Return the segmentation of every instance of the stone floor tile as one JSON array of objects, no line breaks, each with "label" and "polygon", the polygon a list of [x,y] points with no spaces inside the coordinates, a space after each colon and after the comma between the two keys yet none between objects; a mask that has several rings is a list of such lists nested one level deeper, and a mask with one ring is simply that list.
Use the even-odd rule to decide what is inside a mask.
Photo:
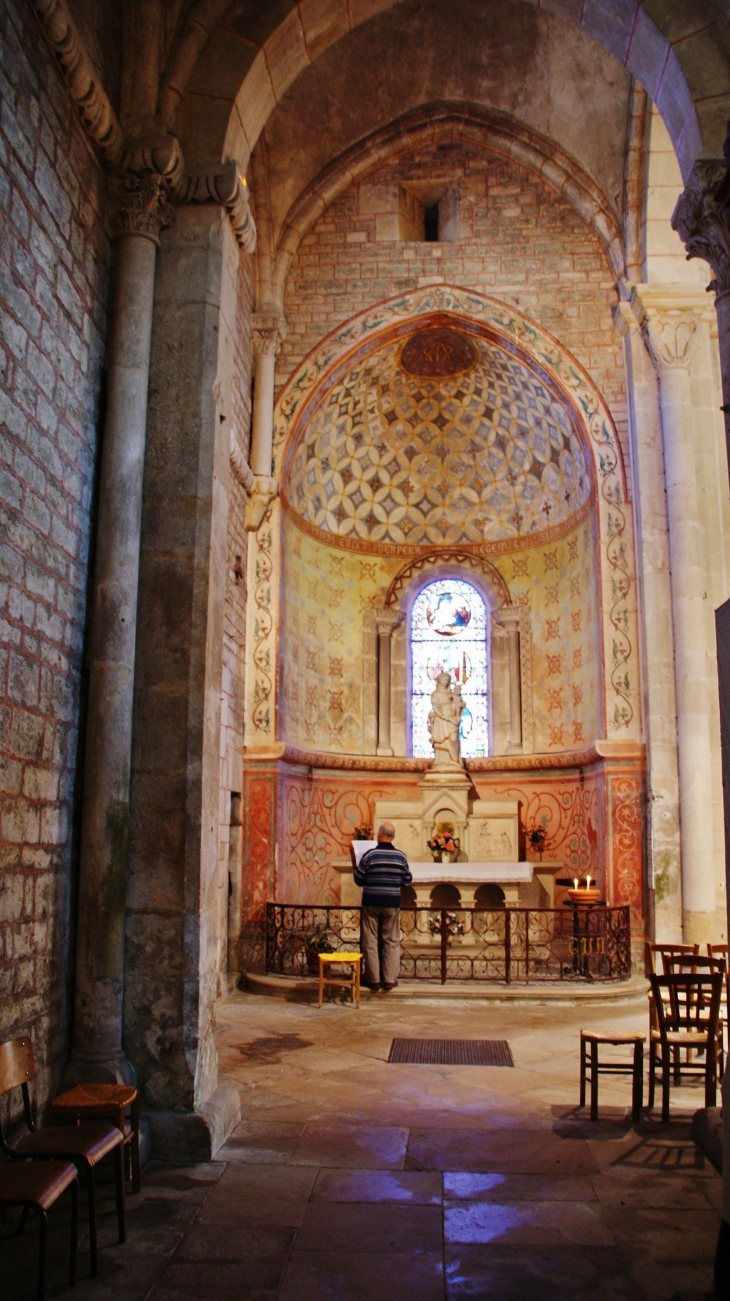
[{"label": "stone floor tile", "polygon": [[375,1253],[302,1251],[293,1253],[288,1265],[277,1301],[443,1301],[444,1294],[442,1259],[415,1255],[379,1255]]},{"label": "stone floor tile", "polygon": [[285,1162],[294,1151],[304,1129],[304,1122],[253,1121],[248,1120],[238,1125],[216,1156],[216,1162],[273,1163]]},{"label": "stone floor tile", "polygon": [[234,1261],[223,1261],[202,1258],[194,1262],[176,1259],[166,1267],[151,1295],[151,1301],[158,1301],[158,1290],[169,1293],[179,1298],[191,1298],[197,1301],[220,1298],[224,1301],[246,1301],[257,1292],[275,1292],[279,1286],[288,1260],[288,1252],[267,1258],[248,1257]]},{"label": "stone floor tile", "polygon": [[312,1195],[312,1201],[341,1202],[390,1202],[429,1205],[440,1204],[442,1199],[441,1176],[436,1172],[413,1172],[374,1170],[328,1169],[319,1171]]},{"label": "stone floor tile", "polygon": [[316,1178],[316,1170],[306,1167],[260,1165],[246,1166],[230,1164],[198,1214],[197,1223],[236,1225],[298,1226]]},{"label": "stone floor tile", "polygon": [[695,1179],[683,1174],[666,1174],[659,1171],[639,1172],[609,1169],[600,1177],[593,1180],[595,1194],[601,1204],[607,1207],[632,1207],[647,1209],[675,1208],[679,1209],[707,1211],[709,1198],[705,1195],[704,1188],[716,1188],[721,1196],[721,1180]]},{"label": "stone floor tile", "polygon": [[403,1168],[409,1132],[403,1127],[313,1124],[308,1125],[290,1161],[292,1165],[311,1165],[330,1167],[373,1168]]},{"label": "stone floor tile", "polygon": [[597,1199],[591,1180],[584,1176],[552,1178],[547,1176],[506,1173],[483,1173],[463,1171],[444,1172],[443,1179],[444,1198],[452,1201],[463,1198],[472,1201],[556,1200],[561,1201],[591,1202]]},{"label": "stone floor tile", "polygon": [[602,1218],[598,1204],[585,1205],[577,1202],[540,1202],[524,1200],[516,1203],[468,1202],[444,1202],[444,1240],[453,1243],[489,1243],[494,1242],[557,1245],[561,1243],[572,1243],[583,1246],[612,1246],[616,1239]]},{"label": "stone floor tile", "polygon": [[347,1251],[399,1255],[411,1252],[421,1255],[442,1255],[442,1216],[440,1206],[412,1206],[353,1203],[322,1203],[309,1204],[296,1239],[294,1252]]},{"label": "stone floor tile", "polygon": [[447,1245],[445,1252],[446,1301],[464,1301],[468,1297],[484,1301],[644,1301],[642,1294],[613,1248],[568,1246],[520,1247],[465,1245]]},{"label": "stone floor tile", "polygon": [[650,1209],[638,1207],[603,1207],[603,1213],[620,1246],[634,1258],[638,1256],[645,1260],[655,1260],[662,1263],[679,1262],[700,1262],[712,1260],[719,1228],[719,1218],[711,1208],[686,1212],[682,1209]]},{"label": "stone floor tile", "polygon": [[405,1169],[414,1170],[439,1169],[443,1171],[463,1170],[561,1176],[587,1175],[597,1173],[597,1167],[583,1140],[564,1140],[545,1130],[484,1130],[480,1132],[457,1130],[411,1129]]}]

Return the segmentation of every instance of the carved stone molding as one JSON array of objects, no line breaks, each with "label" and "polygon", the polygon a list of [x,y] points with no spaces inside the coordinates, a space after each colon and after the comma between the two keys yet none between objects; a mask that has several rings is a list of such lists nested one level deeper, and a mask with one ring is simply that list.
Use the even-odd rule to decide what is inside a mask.
[{"label": "carved stone molding", "polygon": [[376,628],[379,635],[390,635],[403,621],[405,617],[405,612],[401,610],[389,608],[377,609],[374,611]]},{"label": "carved stone molding", "polygon": [[676,309],[670,309],[663,312],[645,316],[642,326],[642,330],[648,349],[658,373],[672,369],[684,369],[689,370],[698,344],[698,318],[693,312]]},{"label": "carved stone molding", "polygon": [[230,464],[235,477],[243,489],[250,492],[255,480],[253,473],[236,438],[232,436],[230,448]]},{"label": "carved stone molding", "polygon": [[685,245],[688,259],[699,257],[707,261],[716,277],[708,287],[719,296],[730,291],[730,214],[724,204],[718,201],[718,190],[725,177],[725,164],[721,159],[697,160],[686,187],[676,204],[671,223]]},{"label": "carved stone molding", "polygon": [[245,529],[249,532],[256,532],[262,523],[269,507],[278,494],[278,483],[277,478],[252,475],[252,483],[249,489],[249,499],[246,505]]},{"label": "carved stone molding", "polygon": [[31,0],[44,36],[61,67],[72,97],[79,111],[88,135],[99,148],[108,164],[114,166],[120,161],[123,148],[123,134],[116,115],[64,0]]},{"label": "carved stone molding", "polygon": [[286,332],[286,321],[283,315],[277,311],[264,309],[253,313],[252,320],[253,349],[256,356],[278,357]]},{"label": "carved stone molding", "polygon": [[182,173],[182,155],[178,141],[169,134],[131,141],[125,144],[120,166],[109,178],[109,192],[115,211],[115,224],[119,235],[134,233],[157,240],[160,229],[171,224],[174,218],[169,196],[179,184]]},{"label": "carved stone molding", "polygon": [[646,345],[658,374],[677,369],[690,370],[700,337],[699,328],[701,322],[712,318],[714,313],[704,291],[681,285],[639,285],[634,288],[631,299],[631,308],[634,318],[640,327]]},{"label": "carved stone molding", "polygon": [[175,203],[213,203],[221,205],[226,209],[235,238],[242,250],[249,254],[255,252],[257,235],[254,219],[250,209],[247,183],[237,163],[233,161],[203,171],[184,175],[174,195]]}]

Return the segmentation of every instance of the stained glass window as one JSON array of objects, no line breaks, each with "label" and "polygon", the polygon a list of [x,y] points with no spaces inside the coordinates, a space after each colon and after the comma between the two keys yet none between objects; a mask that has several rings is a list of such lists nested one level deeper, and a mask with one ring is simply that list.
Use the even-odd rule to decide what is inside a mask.
[{"label": "stained glass window", "polygon": [[475,588],[464,580],[435,580],[424,588],[414,603],[411,620],[412,707],[412,750],[415,757],[432,757],[434,753],[427,722],[431,706],[430,697],[435,688],[435,680],[442,671],[451,672],[452,682],[460,682],[466,707],[461,720],[461,755],[466,758],[485,756],[488,752],[487,617],[486,605]]}]

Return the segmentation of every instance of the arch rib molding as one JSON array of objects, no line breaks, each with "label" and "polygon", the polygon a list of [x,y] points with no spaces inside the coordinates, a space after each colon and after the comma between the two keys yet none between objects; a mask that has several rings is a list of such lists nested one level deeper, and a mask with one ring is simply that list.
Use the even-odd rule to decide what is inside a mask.
[{"label": "arch rib molding", "polygon": [[[323,52],[364,21],[394,6],[399,0],[309,0],[303,4],[253,6],[250,19],[224,0],[197,0],[170,54],[160,96],[161,118],[178,131],[187,157],[200,159],[237,157],[245,167],[266,121],[295,79]],[[667,36],[675,22],[686,30],[686,9],[676,0],[663,7],[658,27],[639,0],[529,0],[572,23],[595,40],[635,76],[654,99],[669,132],[686,181],[700,150],[720,152],[726,112],[726,95],[718,95],[715,71],[719,59],[726,59],[726,30],[721,18],[709,23],[701,21],[674,49]]]},{"label": "arch rib molding", "polygon": [[[570,411],[581,434],[595,486],[590,501],[595,502],[607,701],[607,726],[609,735],[633,735],[639,726],[635,567],[631,512],[627,505],[623,464],[614,426],[603,399],[577,361],[548,333],[507,305],[470,291],[439,285],[391,299],[357,316],[331,334],[299,365],[280,395],[275,408],[274,474],[282,481],[302,430],[330,388],[365,352],[372,353],[400,327],[405,334],[424,319],[438,317],[488,332],[506,351],[525,357]],[[499,551],[519,549],[520,539],[508,539],[505,544],[483,543],[464,548],[485,555],[496,546]],[[414,551],[400,546],[392,551],[406,556]]]},{"label": "arch rib molding", "polygon": [[624,279],[624,261],[620,224],[600,188],[575,161],[553,142],[503,113],[484,109],[477,105],[443,102],[412,110],[358,142],[332,162],[307,187],[289,211],[279,236],[273,271],[272,301],[282,307],[287,275],[304,236],[335,199],[357,181],[393,158],[451,138],[471,141],[483,150],[506,156],[534,172],[571,205],[603,245],[616,282]]}]

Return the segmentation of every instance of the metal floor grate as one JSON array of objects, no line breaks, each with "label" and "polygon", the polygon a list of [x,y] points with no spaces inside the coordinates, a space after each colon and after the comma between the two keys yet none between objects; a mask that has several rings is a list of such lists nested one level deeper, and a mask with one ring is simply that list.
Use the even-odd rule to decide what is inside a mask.
[{"label": "metal floor grate", "polygon": [[388,1063],[418,1064],[497,1066],[513,1067],[514,1063],[509,1043],[503,1040],[461,1040],[407,1039],[397,1038],[392,1041]]}]

